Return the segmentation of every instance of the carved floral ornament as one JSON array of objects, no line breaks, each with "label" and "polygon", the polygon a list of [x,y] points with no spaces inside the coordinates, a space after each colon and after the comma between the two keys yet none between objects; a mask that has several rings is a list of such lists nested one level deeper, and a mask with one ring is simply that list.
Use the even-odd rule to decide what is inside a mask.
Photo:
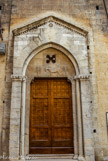
[{"label": "carved floral ornament", "polygon": [[49,27],[53,27],[53,24],[51,23],[54,23],[58,25],[68,29],[69,30],[73,31],[86,37],[86,36],[88,33],[88,32],[76,26],[66,22],[65,21],[60,19],[53,16],[48,16],[50,17],[47,17],[43,19],[37,21],[33,23],[27,25],[23,27],[13,30],[14,37],[15,36],[17,36],[25,33],[35,29],[39,27],[48,23],[49,23]]}]

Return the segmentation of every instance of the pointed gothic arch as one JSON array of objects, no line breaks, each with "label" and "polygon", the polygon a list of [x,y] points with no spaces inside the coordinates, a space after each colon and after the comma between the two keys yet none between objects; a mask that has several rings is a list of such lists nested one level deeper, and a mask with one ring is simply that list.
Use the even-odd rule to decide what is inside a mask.
[{"label": "pointed gothic arch", "polygon": [[80,70],[77,62],[73,55],[66,49],[60,45],[52,42],[48,43],[47,43],[40,46],[32,51],[30,55],[29,53],[29,55],[25,61],[23,67],[23,75],[25,75],[27,67],[32,58],[37,54],[42,51],[49,48],[53,48],[58,50],[64,54],[68,57],[68,60],[69,58],[72,64],[73,64],[75,69],[76,75],[79,75],[80,74]]}]

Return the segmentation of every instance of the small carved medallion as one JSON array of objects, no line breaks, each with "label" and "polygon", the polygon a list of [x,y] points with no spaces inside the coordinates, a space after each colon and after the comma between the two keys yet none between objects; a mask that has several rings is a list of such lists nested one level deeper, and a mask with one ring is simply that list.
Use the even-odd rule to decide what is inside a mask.
[{"label": "small carved medallion", "polygon": [[53,24],[51,23],[50,22],[49,27],[53,27]]}]

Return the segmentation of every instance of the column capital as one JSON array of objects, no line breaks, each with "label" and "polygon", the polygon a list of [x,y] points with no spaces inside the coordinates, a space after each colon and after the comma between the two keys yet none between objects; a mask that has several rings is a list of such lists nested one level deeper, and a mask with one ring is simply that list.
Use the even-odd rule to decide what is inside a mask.
[{"label": "column capital", "polygon": [[77,75],[73,77],[73,80],[78,80],[76,79],[83,80],[88,80],[90,77],[90,75]]},{"label": "column capital", "polygon": [[22,81],[20,82],[25,81],[26,81],[27,77],[28,76],[18,75],[11,75],[12,82],[13,81]]}]

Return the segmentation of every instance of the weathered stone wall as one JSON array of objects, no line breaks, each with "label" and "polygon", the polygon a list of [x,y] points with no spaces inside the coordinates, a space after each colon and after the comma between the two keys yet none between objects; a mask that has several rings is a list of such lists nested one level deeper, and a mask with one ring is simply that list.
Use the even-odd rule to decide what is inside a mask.
[{"label": "weathered stone wall", "polygon": [[[8,68],[6,68],[6,63],[8,51],[8,40],[9,34],[10,20],[11,4],[11,0],[3,0],[5,1],[0,0],[1,11],[0,12],[0,18],[1,24],[0,28],[4,29],[3,30],[2,36],[3,40],[6,44],[6,51],[5,55],[1,55],[0,53],[0,155],[2,155],[3,146],[2,145],[2,140],[4,140],[3,142],[5,147],[4,152],[8,151],[8,147],[7,149],[8,143],[10,141],[7,141],[7,145],[6,146],[6,141],[5,141],[8,135],[9,128],[8,124],[9,126],[9,110],[8,112],[9,106],[7,106],[7,110],[5,112],[4,109],[6,101],[5,97],[6,98],[7,98],[5,94],[6,94],[5,91],[6,90],[5,86],[7,86],[6,83],[6,70],[8,69],[7,73],[8,72],[11,70]],[[4,133],[5,129],[7,132],[7,136],[6,133]],[[3,121],[3,117],[4,115],[5,119]],[[2,41],[0,36],[0,42]],[[8,89],[7,89],[8,91],[10,90]],[[7,83],[8,85],[8,80]],[[10,96],[10,93],[9,94]]]},{"label": "weathered stone wall", "polygon": [[[90,66],[90,72],[92,72],[93,78],[93,84],[94,88],[92,89],[94,94],[92,99],[93,124],[93,128],[96,129],[96,133],[94,133],[94,137],[96,150],[96,157],[97,161],[102,161],[103,157],[108,155],[108,144],[107,135],[106,116],[106,112],[108,112],[108,94],[107,90],[108,86],[108,50],[108,22],[103,2],[103,0],[45,0],[13,0],[11,6],[11,0],[0,0],[0,5],[4,6],[2,7],[2,16],[1,20],[3,29],[4,27],[3,37],[3,41],[7,43],[6,62],[4,56],[0,56],[0,68],[3,74],[0,75],[2,85],[0,89],[0,119],[2,120],[2,111],[4,111],[3,113],[2,145],[0,138],[0,144],[2,146],[3,154],[8,155],[9,132],[9,128],[10,120],[9,122],[10,115],[11,81],[10,77],[12,73],[13,55],[13,41],[10,35],[10,42],[8,39],[9,34],[9,30],[13,30],[14,29],[26,25],[24,24],[29,24],[36,20],[35,18],[39,19],[41,14],[41,19],[43,15],[49,12],[53,12],[57,14],[63,16],[61,17],[69,22],[69,18],[73,18],[76,26],[79,21],[79,24],[82,24],[87,27],[90,27],[93,32],[93,40],[92,47],[94,51],[95,58]],[[108,10],[108,4],[107,0],[105,0],[107,8]],[[5,102],[3,107],[3,94]],[[5,85],[5,96],[4,93],[4,83]],[[97,7],[99,6],[99,10],[95,8]],[[0,134],[1,132],[1,125],[0,127]],[[11,13],[11,18],[9,17]],[[0,125],[1,123],[2,121],[0,121]],[[6,75],[6,82],[5,80]],[[96,82],[95,80],[96,77]]]},{"label": "weathered stone wall", "polygon": [[98,102],[97,111],[97,120],[96,118],[97,124],[97,134],[94,134],[95,138],[96,151],[97,159],[98,161],[100,157],[100,155],[102,160],[103,156],[108,156],[108,137],[106,119],[106,112],[108,112],[108,99],[107,101],[108,95],[107,89],[108,87],[108,57],[107,59],[108,55],[107,53],[108,47],[108,38],[104,36],[99,31],[98,33],[98,37],[96,34],[94,35],[95,47],[95,55],[96,63],[95,61],[96,77],[96,84],[97,104]]},{"label": "weathered stone wall", "polygon": [[2,126],[2,117],[3,109],[3,105],[4,101],[3,103],[4,95],[4,91],[5,77],[5,56],[0,56],[0,72],[1,70],[0,75],[0,85],[1,83],[0,88],[0,156],[1,154],[1,149],[2,149],[1,144],[1,140],[2,134],[1,136],[2,130],[1,132]]}]

